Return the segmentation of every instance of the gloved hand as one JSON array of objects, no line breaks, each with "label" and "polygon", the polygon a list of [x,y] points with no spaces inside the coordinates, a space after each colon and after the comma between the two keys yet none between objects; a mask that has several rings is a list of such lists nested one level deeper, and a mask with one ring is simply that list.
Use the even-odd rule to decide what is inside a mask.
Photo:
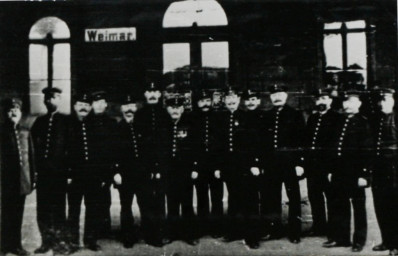
[{"label": "gloved hand", "polygon": [[304,168],[300,166],[296,166],[295,168],[296,174],[299,178],[300,177],[304,174]]},{"label": "gloved hand", "polygon": [[359,179],[358,177],[358,187],[363,188],[361,187],[366,187],[368,184],[367,180],[364,178],[360,177]]},{"label": "gloved hand", "polygon": [[260,169],[257,167],[251,167],[250,170],[253,176],[259,176],[260,174]]},{"label": "gloved hand", "polygon": [[114,177],[114,181],[116,185],[121,185],[122,183],[122,178],[120,174],[115,174]]},{"label": "gloved hand", "polygon": [[195,180],[196,179],[198,178],[198,172],[194,171],[192,171],[191,176],[191,178]]}]

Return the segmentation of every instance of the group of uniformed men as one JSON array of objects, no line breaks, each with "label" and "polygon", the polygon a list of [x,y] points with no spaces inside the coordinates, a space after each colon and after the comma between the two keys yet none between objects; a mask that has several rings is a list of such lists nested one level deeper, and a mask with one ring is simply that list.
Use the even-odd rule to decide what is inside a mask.
[{"label": "group of uniformed men", "polygon": [[[36,119],[30,132],[20,125],[22,101],[8,98],[4,106],[7,119],[2,129],[2,251],[24,255],[29,254],[21,247],[21,224],[25,196],[37,188],[37,218],[43,244],[34,253],[45,253],[51,249],[58,253],[68,254],[79,250],[79,217],[83,197],[86,206],[85,225],[83,243],[89,250],[100,250],[97,240],[109,235],[111,231],[110,209],[111,203],[110,185],[114,185],[120,191],[122,243],[128,249],[142,237],[149,245],[162,246],[176,240],[182,240],[195,246],[201,236],[223,237],[226,242],[241,239],[252,249],[259,248],[260,239],[278,239],[284,235],[281,218],[282,183],[285,187],[289,201],[287,236],[292,243],[299,243],[301,234],[301,201],[299,179],[306,178],[313,219],[310,235],[327,237],[324,247],[351,247],[354,252],[361,251],[366,241],[367,229],[365,187],[372,185],[376,214],[382,236],[382,243],[372,249],[377,251],[390,250],[390,255],[398,255],[398,137],[397,118],[394,112],[394,90],[380,87],[372,92],[380,109],[366,119],[360,112],[361,92],[352,89],[341,92],[342,109],[339,113],[331,109],[333,98],[327,89],[314,92],[315,109],[306,122],[302,113],[286,104],[288,95],[284,86],[276,85],[269,88],[272,109],[265,111],[259,109],[261,98],[257,92],[248,90],[241,94],[229,86],[224,94],[225,111],[212,111],[212,95],[204,89],[195,95],[197,108],[191,112],[184,112],[184,98],[176,97],[165,100],[166,108],[162,108],[160,88],[152,82],[145,89],[145,105],[138,110],[137,99],[127,94],[121,104],[122,120],[118,123],[106,114],[107,102],[105,92],[77,94],[73,101],[74,114],[67,116],[58,112],[62,91],[57,88],[44,88],[43,93],[48,113]],[[132,212],[132,203],[135,195],[142,216],[140,232],[136,229]],[[223,214],[224,181],[228,192],[228,212]],[[354,232],[352,241],[350,234],[351,204],[354,217]],[[197,194],[197,214],[194,213],[193,200],[194,186]],[[242,97],[246,110],[239,108]],[[69,207],[66,219],[66,194]]]}]

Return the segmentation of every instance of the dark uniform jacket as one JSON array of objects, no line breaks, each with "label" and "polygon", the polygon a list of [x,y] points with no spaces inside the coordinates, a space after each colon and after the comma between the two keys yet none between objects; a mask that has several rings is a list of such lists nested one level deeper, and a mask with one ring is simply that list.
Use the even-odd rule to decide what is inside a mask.
[{"label": "dark uniform jacket", "polygon": [[134,122],[137,128],[137,132],[142,135],[142,152],[146,165],[151,167],[158,166],[161,152],[159,150],[159,143],[161,136],[162,128],[166,123],[169,118],[167,111],[159,104],[154,105],[146,105],[142,108],[137,111]]},{"label": "dark uniform jacket", "polygon": [[115,162],[116,152],[116,129],[117,121],[105,114],[101,114],[97,115],[90,113],[87,118],[88,125],[90,126],[91,131],[89,135],[92,139],[91,146],[92,153],[92,157],[93,163],[97,164],[99,168],[103,168],[105,171],[109,171]]},{"label": "dark uniform jacket", "polygon": [[373,166],[373,179],[374,185],[388,185],[398,186],[398,125],[398,118],[395,113],[385,114],[379,111],[372,115],[370,120],[373,136],[373,154],[374,160],[372,164]]},{"label": "dark uniform jacket", "polygon": [[119,173],[121,174],[123,181],[127,180],[129,182],[137,181],[138,180],[142,181],[145,175],[144,170],[142,167],[142,136],[139,132],[134,121],[132,123],[128,123],[123,118],[117,125],[117,129],[116,131],[117,137],[114,139],[117,140],[117,162],[119,165]]},{"label": "dark uniform jacket", "polygon": [[217,157],[216,150],[217,132],[215,113],[211,111],[206,112],[199,111],[188,114],[192,124],[192,135],[193,145],[192,143],[193,159],[195,164],[198,165],[197,171],[203,171],[201,167],[206,167],[210,170],[213,171],[216,165]]},{"label": "dark uniform jacket", "polygon": [[[65,161],[66,144],[67,138],[67,116],[60,113],[54,113],[53,115],[47,114],[36,119],[32,127],[32,133],[35,149],[38,172],[39,176],[45,171],[49,171],[49,167],[54,173],[51,174],[66,174]],[[45,166],[45,168],[41,167]]]},{"label": "dark uniform jacket", "polygon": [[[217,115],[217,121],[216,126],[218,131],[217,140],[219,154],[217,154],[221,163],[221,169],[224,165],[224,171],[230,171],[232,169],[227,167],[228,166],[239,164],[239,173],[224,173],[224,176],[238,176],[250,174],[250,167],[258,166],[254,158],[249,153],[249,149],[247,146],[248,133],[247,132],[247,122],[246,113],[242,110],[239,109],[234,112],[227,111],[219,112]],[[233,169],[238,169],[235,166]]]},{"label": "dark uniform jacket", "polygon": [[334,174],[345,177],[350,177],[356,179],[360,177],[368,178],[370,174],[366,171],[370,164],[372,140],[370,129],[367,119],[360,114],[356,114],[349,118],[346,116],[342,118],[338,126],[338,137],[334,144],[334,155],[337,165],[333,172]]},{"label": "dark uniform jacket", "polygon": [[265,111],[258,109],[253,110],[249,110],[245,112],[246,116],[246,141],[245,146],[247,153],[248,157],[256,162],[259,162],[262,156],[265,152],[266,146],[266,131],[264,125],[264,117]]},{"label": "dark uniform jacket", "polygon": [[390,158],[394,158],[398,160],[398,118],[395,113],[385,114],[380,111],[371,116],[370,123],[372,130],[374,142],[374,155],[377,157]]},{"label": "dark uniform jacket", "polygon": [[183,171],[180,174],[185,176],[191,173],[193,169],[193,155],[192,147],[193,143],[192,124],[190,119],[184,113],[180,119],[176,122],[169,118],[164,125],[162,133],[163,137],[161,146],[163,154],[162,159],[160,163],[166,170],[167,177],[174,176],[174,172]]},{"label": "dark uniform jacket", "polygon": [[89,180],[94,178],[98,181],[101,181],[103,178],[99,176],[96,172],[97,168],[92,168],[93,158],[92,141],[93,137],[90,136],[91,132],[91,127],[86,119],[80,121],[74,113],[70,118],[68,125],[68,130],[67,157],[68,167],[70,170],[69,177],[73,179],[80,179]]},{"label": "dark uniform jacket", "polygon": [[272,153],[264,157],[269,160],[272,160],[273,156],[282,156],[286,158],[286,160],[291,162],[291,164],[297,164],[302,153],[302,140],[304,132],[305,124],[304,118],[301,112],[298,111],[289,106],[285,105],[280,111],[275,107],[265,112],[264,117],[264,123],[267,134],[266,145],[268,145],[268,151]]},{"label": "dark uniform jacket", "polygon": [[[311,164],[316,160],[316,167],[320,169],[320,167],[329,169],[331,164],[331,160],[333,151],[334,143],[337,139],[338,134],[339,132],[338,128],[338,124],[341,123],[342,115],[332,110],[328,110],[325,114],[315,113],[310,115],[308,119],[304,135],[303,145],[304,149],[304,155],[305,163],[307,168],[305,168],[306,174],[310,174],[311,170]],[[316,171],[329,172],[326,170],[313,170]]]},{"label": "dark uniform jacket", "polygon": [[32,191],[35,180],[35,170],[34,155],[33,142],[29,130],[18,125],[15,128],[12,122],[7,121],[1,128],[1,174],[2,189],[3,193],[19,195],[27,195]]}]

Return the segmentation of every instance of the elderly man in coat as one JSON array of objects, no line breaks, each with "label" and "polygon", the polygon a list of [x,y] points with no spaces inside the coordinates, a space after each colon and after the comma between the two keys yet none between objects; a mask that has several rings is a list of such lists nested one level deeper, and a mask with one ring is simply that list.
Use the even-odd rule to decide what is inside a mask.
[{"label": "elderly man in coat", "polygon": [[21,110],[22,104],[21,100],[14,98],[3,101],[6,120],[1,128],[1,161],[2,203],[1,208],[2,212],[1,229],[1,244],[2,250],[5,254],[10,253],[18,255],[28,255],[29,253],[21,246],[21,231],[24,207],[25,199],[27,194],[31,193],[34,186],[35,176],[33,161],[33,148],[32,139],[29,130],[21,126],[20,122],[22,114]]}]

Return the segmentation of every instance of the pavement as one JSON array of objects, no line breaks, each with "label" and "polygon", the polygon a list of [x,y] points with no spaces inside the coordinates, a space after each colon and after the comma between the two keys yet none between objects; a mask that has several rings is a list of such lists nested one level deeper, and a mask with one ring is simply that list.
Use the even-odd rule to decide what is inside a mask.
[{"label": "pavement", "polygon": [[[358,253],[351,252],[351,248],[336,248],[330,249],[322,248],[322,244],[326,239],[323,237],[303,237],[301,243],[297,244],[292,244],[285,237],[279,240],[265,241],[261,242],[260,248],[256,250],[251,250],[240,240],[229,243],[222,242],[221,239],[215,239],[208,237],[201,238],[199,244],[195,246],[191,246],[181,241],[176,241],[161,248],[150,246],[142,242],[129,249],[125,249],[120,242],[113,240],[100,240],[98,243],[102,246],[102,251],[98,252],[94,252],[84,249],[79,251],[73,255],[79,256],[102,255],[116,256],[121,255],[158,256],[219,255],[227,256],[260,255],[301,255],[311,256],[334,255],[388,255],[388,251],[376,253],[372,251],[372,247],[380,242],[380,233],[375,216],[371,191],[368,187],[366,190],[367,199],[368,231],[367,243],[362,252]],[[25,249],[32,252],[40,245],[40,234],[38,230],[36,219],[36,195],[34,192],[27,197],[23,223],[22,236],[22,244]],[[302,226],[304,232],[310,228],[312,220],[309,203],[307,199],[306,186],[305,180],[300,182],[302,201]],[[112,228],[118,230],[120,222],[120,207],[118,191],[112,188],[112,206],[111,210],[112,218]],[[284,219],[286,219],[288,204],[288,200],[284,191],[283,194],[283,211]],[[134,214],[139,220],[140,212],[134,199],[133,210]],[[83,227],[84,218],[84,204],[81,216],[81,227]],[[226,208],[227,196],[225,192],[224,205]],[[51,251],[43,255],[50,256],[54,254]],[[81,228],[81,233],[83,233],[83,228]]]}]

